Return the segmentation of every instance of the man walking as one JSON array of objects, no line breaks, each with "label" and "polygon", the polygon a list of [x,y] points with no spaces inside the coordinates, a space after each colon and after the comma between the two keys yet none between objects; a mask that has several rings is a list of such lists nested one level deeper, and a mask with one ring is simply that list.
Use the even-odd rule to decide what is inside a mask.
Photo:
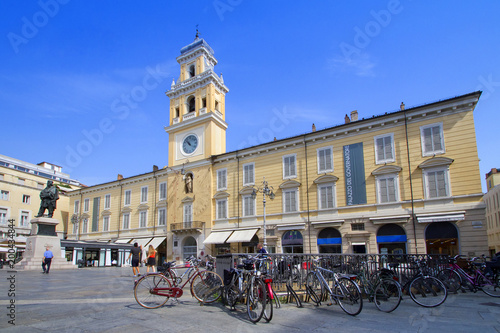
[{"label": "man walking", "polygon": [[48,274],[49,274],[51,263],[53,256],[53,254],[49,247],[46,247],[46,251],[45,251],[43,256],[42,265],[43,273]]},{"label": "man walking", "polygon": [[137,243],[138,242],[134,243],[134,247],[130,250],[129,261],[132,256],[132,261],[131,261],[134,277],[139,276],[140,274],[139,268],[140,258],[142,250],[142,245],[140,248]]}]

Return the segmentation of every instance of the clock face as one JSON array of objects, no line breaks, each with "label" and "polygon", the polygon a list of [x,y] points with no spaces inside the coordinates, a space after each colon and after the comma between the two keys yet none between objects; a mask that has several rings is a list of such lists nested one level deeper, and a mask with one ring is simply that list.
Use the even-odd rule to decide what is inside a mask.
[{"label": "clock face", "polygon": [[192,134],[191,134],[184,138],[184,139],[182,143],[182,150],[184,153],[185,154],[191,154],[195,151],[198,146],[198,138],[196,135]]}]

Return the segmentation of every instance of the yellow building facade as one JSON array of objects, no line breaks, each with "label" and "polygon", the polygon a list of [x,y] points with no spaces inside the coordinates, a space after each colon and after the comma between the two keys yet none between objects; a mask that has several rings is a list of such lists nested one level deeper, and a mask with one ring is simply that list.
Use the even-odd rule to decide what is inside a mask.
[{"label": "yellow building facade", "polygon": [[499,187],[500,174],[496,168],[493,168],[486,176],[487,192],[483,198],[486,205],[486,217],[489,253],[492,258],[496,253],[500,252],[500,185]]},{"label": "yellow building facade", "polygon": [[402,103],[400,111],[360,119],[356,111],[345,117],[345,124],[319,131],[314,129],[309,133],[226,153],[225,94],[229,91],[220,75],[215,74],[214,67],[217,63],[212,48],[202,39],[196,38],[194,42],[183,48],[179,57],[180,75],[166,94],[170,99],[169,124],[165,129],[169,136],[169,166],[144,174],[82,189],[70,194],[73,210],[79,221],[72,236],[81,239],[121,242],[141,241],[144,246],[154,244],[163,258],[180,260],[190,255],[254,252],[258,242],[265,242],[269,252],[286,253],[431,253],[477,255],[487,252],[485,218],[485,207],[482,197],[473,113],[481,93],[477,92],[408,109]]}]

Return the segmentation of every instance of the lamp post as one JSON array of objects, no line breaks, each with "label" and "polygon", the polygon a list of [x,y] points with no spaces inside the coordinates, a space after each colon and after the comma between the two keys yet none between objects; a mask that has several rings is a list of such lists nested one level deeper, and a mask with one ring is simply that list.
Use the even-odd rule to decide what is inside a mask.
[{"label": "lamp post", "polygon": [[275,193],[273,191],[273,187],[268,185],[268,183],[265,179],[265,176],[264,178],[261,186],[257,187],[254,187],[253,191],[251,195],[253,199],[255,199],[257,195],[257,193],[262,193],[263,195],[263,229],[264,234],[263,241],[263,246],[266,251],[267,251],[267,240],[266,236],[267,232],[266,227],[266,196],[268,196],[272,201],[275,197]]}]

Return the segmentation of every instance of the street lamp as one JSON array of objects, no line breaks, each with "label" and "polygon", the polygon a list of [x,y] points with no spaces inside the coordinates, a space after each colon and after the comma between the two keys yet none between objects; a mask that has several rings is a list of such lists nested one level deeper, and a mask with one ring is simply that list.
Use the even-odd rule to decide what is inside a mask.
[{"label": "street lamp", "polygon": [[267,232],[266,227],[266,196],[268,196],[272,201],[275,197],[275,193],[273,191],[273,187],[268,185],[268,183],[265,179],[265,176],[261,186],[259,187],[254,187],[251,195],[252,199],[256,199],[257,193],[262,193],[263,195],[263,225],[264,233],[263,246],[266,251],[267,251],[267,240],[266,236]]}]

